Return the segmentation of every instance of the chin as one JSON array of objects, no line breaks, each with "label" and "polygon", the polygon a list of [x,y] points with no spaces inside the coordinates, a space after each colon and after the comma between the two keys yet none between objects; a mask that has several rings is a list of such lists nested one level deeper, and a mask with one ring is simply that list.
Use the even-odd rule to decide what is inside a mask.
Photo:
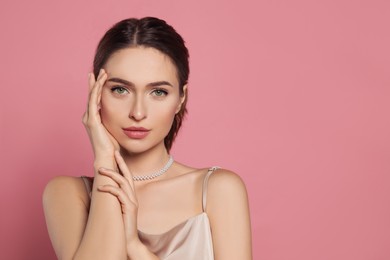
[{"label": "chin", "polygon": [[161,142],[152,144],[153,143],[148,142],[145,140],[139,141],[141,140],[128,140],[125,142],[120,143],[121,150],[129,154],[138,154],[146,152],[157,148],[161,146],[163,146],[165,150],[164,139]]}]

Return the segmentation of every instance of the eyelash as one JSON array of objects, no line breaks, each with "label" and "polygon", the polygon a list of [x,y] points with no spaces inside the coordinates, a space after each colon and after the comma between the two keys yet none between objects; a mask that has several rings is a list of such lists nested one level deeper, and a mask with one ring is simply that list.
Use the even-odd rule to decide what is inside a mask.
[{"label": "eyelash", "polygon": [[129,91],[125,88],[120,86],[114,86],[116,87],[112,87],[111,90],[112,92],[120,95],[122,95],[125,93],[118,93],[117,90],[123,90],[127,92]]},{"label": "eyelash", "polygon": [[[123,95],[126,93],[118,93],[118,90],[129,92],[125,87],[117,86],[115,86],[111,88],[111,90],[112,92],[117,94],[119,95]],[[169,92],[164,89],[160,88],[157,88],[153,90],[152,93],[156,94],[156,92],[160,92],[163,94],[161,95],[154,95],[157,97],[167,96]]]},{"label": "eyelash", "polygon": [[163,95],[156,95],[156,97],[167,96],[168,94],[168,93],[165,89],[159,88],[155,89],[154,89],[152,93],[161,92],[162,92]]}]

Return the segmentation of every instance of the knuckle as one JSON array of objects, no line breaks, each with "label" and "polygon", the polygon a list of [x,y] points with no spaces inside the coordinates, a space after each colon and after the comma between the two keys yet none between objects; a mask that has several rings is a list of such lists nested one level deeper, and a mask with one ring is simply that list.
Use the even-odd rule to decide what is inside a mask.
[{"label": "knuckle", "polygon": [[90,120],[86,120],[86,124],[85,122],[86,126],[91,127],[95,126],[94,125],[94,123]]},{"label": "knuckle", "polygon": [[122,196],[125,198],[127,198],[127,194],[126,193],[123,189],[119,188],[118,187],[119,191],[118,191],[121,195]]}]

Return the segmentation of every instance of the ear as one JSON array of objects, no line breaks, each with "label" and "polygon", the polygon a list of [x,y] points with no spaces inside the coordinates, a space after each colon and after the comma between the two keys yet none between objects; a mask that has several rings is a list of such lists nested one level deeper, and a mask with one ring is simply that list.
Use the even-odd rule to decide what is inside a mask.
[{"label": "ear", "polygon": [[180,102],[177,108],[175,113],[178,114],[181,109],[182,106],[186,99],[187,95],[187,84],[183,86],[183,96],[180,97]]}]

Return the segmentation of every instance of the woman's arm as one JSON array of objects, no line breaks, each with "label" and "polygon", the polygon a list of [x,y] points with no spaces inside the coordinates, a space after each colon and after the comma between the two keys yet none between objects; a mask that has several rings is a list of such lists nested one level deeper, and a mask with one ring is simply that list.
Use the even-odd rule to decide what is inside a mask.
[{"label": "woman's arm", "polygon": [[[53,246],[59,259],[113,259],[118,260],[127,258],[127,250],[129,246],[127,240],[130,236],[133,242],[139,240],[136,232],[129,234],[125,226],[132,226],[136,230],[136,212],[127,218],[128,223],[124,223],[121,204],[116,197],[106,192],[102,192],[98,187],[107,186],[118,189],[120,185],[112,178],[101,174],[101,168],[109,169],[117,173],[118,168],[117,161],[114,157],[114,151],[119,149],[115,139],[110,135],[101,122],[99,110],[101,93],[107,75],[102,69],[96,82],[91,74],[89,80],[90,92],[87,110],[83,117],[83,121],[89,135],[95,155],[94,168],[94,181],[89,212],[87,204],[88,199],[81,178],[63,177],[56,177],[46,186],[43,197],[44,210],[48,229]],[[139,246],[131,252],[135,256],[139,255],[144,259],[155,259],[151,253],[147,251],[145,247]]]},{"label": "woman's arm", "polygon": [[117,199],[97,190],[97,187],[104,185],[115,185],[117,184],[110,179],[97,173],[97,168],[103,167],[111,169],[115,169],[109,160],[105,161],[104,160],[95,162],[95,176],[92,191],[90,208],[84,234],[74,258],[75,259],[126,259],[126,243],[120,205]]},{"label": "woman's arm", "polygon": [[[136,237],[129,235],[129,227],[134,226],[132,227],[133,233],[136,229],[136,225],[132,224],[131,216],[125,216],[120,208],[116,209],[119,204],[118,199],[109,192],[108,186],[112,188],[119,186],[113,179],[103,175],[97,174],[95,181],[101,178],[109,179],[109,182],[102,180],[104,188],[99,189],[107,192],[96,190],[92,191],[92,200],[96,200],[95,204],[95,212],[93,212],[93,202],[88,215],[88,208],[87,204],[89,199],[84,184],[80,178],[64,176],[59,176],[52,179],[48,184],[45,189],[43,197],[43,203],[47,226],[52,243],[58,259],[128,259],[135,260],[139,259],[146,260],[158,259],[158,257],[151,253],[140,241],[136,235]],[[128,240],[133,237],[130,244]],[[102,200],[101,195],[105,195]],[[99,187],[98,183],[94,186]]]},{"label": "woman's arm", "polygon": [[47,184],[43,194],[43,205],[48,232],[55,252],[58,259],[73,259],[74,255],[78,248],[82,239],[87,221],[88,215],[86,203],[88,202],[88,193],[79,191],[85,190],[84,184],[80,178],[65,176],[58,176],[54,178]]},{"label": "woman's arm", "polygon": [[238,260],[247,260],[252,259],[251,233],[249,207],[247,194],[245,186],[240,177],[233,172],[221,169],[210,176],[208,187],[208,194],[207,198],[206,211],[209,217],[212,232],[215,260]]},{"label": "woman's arm", "polygon": [[112,179],[118,185],[110,185],[98,186],[98,190],[112,195],[117,198],[121,206],[121,210],[124,226],[127,254],[128,258],[134,260],[155,260],[159,258],[148,250],[146,246],[141,242],[138,236],[137,222],[138,202],[136,196],[134,183],[132,175],[127,167],[127,165],[118,151],[115,151],[115,159],[119,167],[118,172],[103,169],[99,170],[99,173]]},{"label": "woman's arm", "polygon": [[84,204],[86,200],[81,199],[83,193],[80,188],[71,178],[54,178],[45,188],[43,201],[48,230],[55,250],[59,259],[126,259],[126,244],[120,206],[117,198],[96,190],[99,185],[117,185],[113,180],[105,176],[100,175],[97,170],[101,167],[116,169],[116,165],[114,157],[114,151],[117,147],[115,141],[102,124],[99,110],[102,88],[108,75],[102,69],[96,81],[93,74],[89,74],[89,96],[87,109],[83,117],[83,122],[89,135],[95,156],[94,167],[95,178],[92,190],[92,195],[89,213]]},{"label": "woman's arm", "polygon": [[[43,196],[43,203],[47,226],[52,243],[58,259],[126,259],[126,250],[122,220],[120,212],[119,203],[113,198],[107,194],[95,191],[92,192],[92,198],[96,201],[91,203],[90,213],[88,215],[88,209],[86,205],[88,199],[84,184],[80,178],[60,176],[51,180],[46,187]],[[99,182],[107,183],[105,179]]]}]

